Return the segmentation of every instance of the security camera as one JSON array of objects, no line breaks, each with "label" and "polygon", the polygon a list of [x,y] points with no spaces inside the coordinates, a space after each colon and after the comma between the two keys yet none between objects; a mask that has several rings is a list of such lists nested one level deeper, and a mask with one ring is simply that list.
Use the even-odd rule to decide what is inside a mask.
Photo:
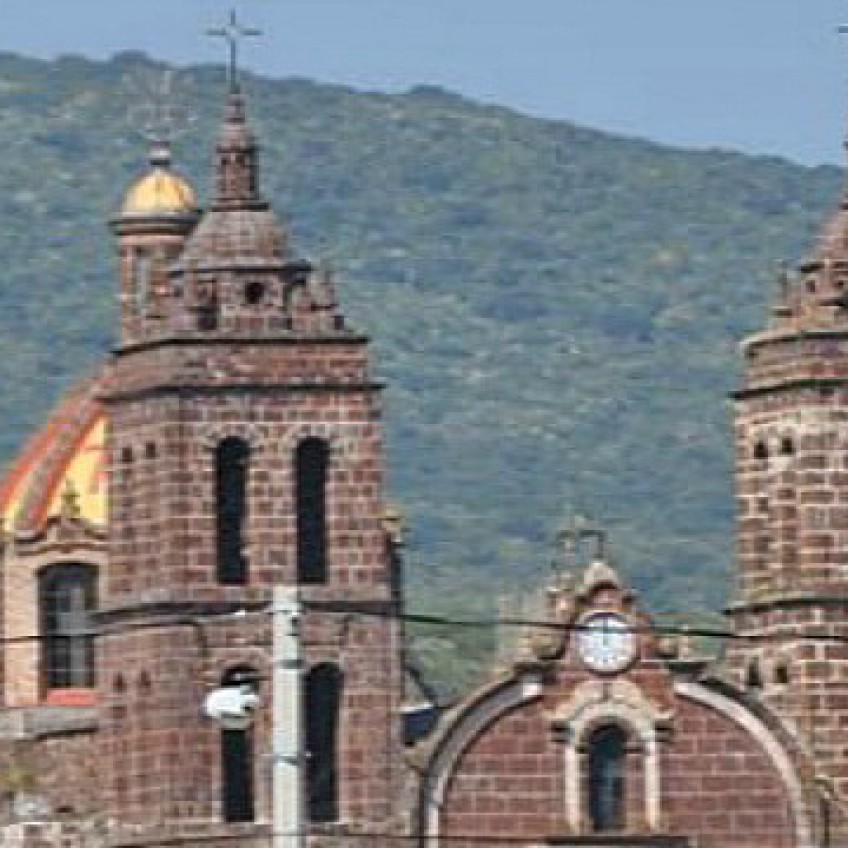
[{"label": "security camera", "polygon": [[232,730],[246,730],[252,724],[255,712],[260,706],[260,698],[251,685],[243,684],[215,689],[206,696],[203,706],[204,714],[219,723],[222,728]]}]

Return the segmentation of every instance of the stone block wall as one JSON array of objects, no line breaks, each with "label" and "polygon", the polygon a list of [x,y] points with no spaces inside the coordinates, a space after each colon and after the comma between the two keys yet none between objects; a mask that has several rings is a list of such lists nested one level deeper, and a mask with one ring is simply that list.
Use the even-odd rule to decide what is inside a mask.
[{"label": "stone block wall", "polygon": [[[612,695],[607,716],[601,702],[594,701],[584,709],[597,714],[590,726],[616,722],[629,734],[624,777],[625,828],[607,834],[611,844],[628,844],[627,839],[640,840],[682,838],[687,844],[717,848],[784,848],[799,844],[794,811],[798,804],[797,786],[787,786],[775,757],[776,741],[764,743],[745,727],[745,708],[728,700],[722,712],[678,694],[653,740],[637,710]],[[563,680],[485,724],[462,751],[448,775],[437,831],[450,845],[513,838],[532,844],[593,838],[602,845],[604,834],[593,833],[588,806],[587,752],[583,740],[568,737],[574,730],[558,728],[553,718],[575,693],[574,680]],[[580,774],[579,784],[567,777],[575,757]],[[647,695],[644,705],[654,702],[656,691]],[[636,692],[621,685],[618,692]]]}]

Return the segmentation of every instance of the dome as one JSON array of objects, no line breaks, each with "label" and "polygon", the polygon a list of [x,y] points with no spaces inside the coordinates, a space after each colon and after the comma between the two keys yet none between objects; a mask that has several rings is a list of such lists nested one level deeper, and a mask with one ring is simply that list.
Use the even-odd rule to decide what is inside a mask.
[{"label": "dome", "polygon": [[95,378],[86,380],[68,394],[50,416],[41,430],[33,436],[0,480],[0,527],[6,532],[22,529],[39,529],[47,519],[63,513],[71,500],[75,514],[90,524],[105,527],[107,520],[107,492],[104,448],[106,415],[98,399],[104,388],[106,376],[105,371]]},{"label": "dome", "polygon": [[150,159],[151,170],[132,185],[126,194],[121,209],[121,217],[149,217],[194,214],[197,210],[197,195],[188,182],[170,169],[170,152],[166,145],[159,143],[152,148]]}]

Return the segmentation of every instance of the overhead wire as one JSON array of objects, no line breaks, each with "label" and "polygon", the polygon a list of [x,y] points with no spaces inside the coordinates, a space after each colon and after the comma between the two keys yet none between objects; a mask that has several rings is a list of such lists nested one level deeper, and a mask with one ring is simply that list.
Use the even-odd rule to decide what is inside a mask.
[{"label": "overhead wire", "polygon": [[[311,612],[343,616],[347,618],[378,618],[416,624],[461,629],[497,629],[507,627],[544,630],[563,633],[580,632],[618,632],[584,620],[561,622],[545,619],[506,617],[484,618],[460,618],[434,614],[378,609],[346,603],[302,600],[303,609]],[[787,625],[785,630],[774,630],[767,632],[742,632],[696,625],[651,623],[639,624],[628,620],[627,631],[637,634],[673,635],[748,642],[768,641],[791,638],[801,641],[827,641],[848,644],[848,634],[833,633],[825,630],[798,632],[799,625],[795,623]],[[42,641],[46,639],[84,637],[96,638],[129,632],[183,625],[199,627],[217,620],[242,621],[249,616],[272,615],[274,611],[272,604],[255,610],[238,609],[233,611],[132,622],[123,625],[65,631],[50,635],[40,634],[0,637],[0,645],[17,644]]]}]

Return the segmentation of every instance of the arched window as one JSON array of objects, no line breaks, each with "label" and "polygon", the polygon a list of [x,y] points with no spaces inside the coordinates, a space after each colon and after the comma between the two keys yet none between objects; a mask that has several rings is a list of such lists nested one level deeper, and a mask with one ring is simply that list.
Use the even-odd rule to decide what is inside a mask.
[{"label": "arched window", "polygon": [[310,820],[316,822],[334,822],[338,816],[337,736],[342,683],[342,676],[339,668],[330,662],[314,666],[307,675],[305,683],[304,713],[306,725],[307,771],[307,803]]},{"label": "arched window", "polygon": [[[221,806],[223,820],[227,822],[249,822],[255,820],[254,785],[254,742],[252,729],[240,730],[223,728],[220,732],[221,770]],[[254,669],[244,666],[238,666],[227,671],[223,676],[221,682],[222,686],[256,685],[258,675]]]},{"label": "arched window", "polygon": [[50,566],[41,572],[39,580],[39,603],[42,643],[42,677],[45,689],[72,688],[90,688],[95,685],[94,642],[92,615],[96,608],[96,567],[75,563]]},{"label": "arched window", "polygon": [[592,830],[596,832],[605,832],[621,830],[625,828],[625,805],[626,733],[616,725],[606,725],[595,730],[588,743],[587,765],[588,791],[588,807]]},{"label": "arched window", "polygon": [[132,293],[137,314],[142,316],[148,305],[152,265],[152,259],[150,253],[146,250],[140,248],[135,251],[134,261],[132,268]]},{"label": "arched window", "polygon": [[244,551],[244,528],[247,511],[247,483],[250,448],[245,441],[235,436],[222,440],[217,447],[215,456],[216,474],[217,565],[217,577],[219,583],[227,585],[242,585],[248,582],[247,563]]},{"label": "arched window", "polygon": [[327,443],[319,438],[307,438],[297,446],[295,461],[297,535],[297,566],[298,582],[309,584],[325,583],[327,579],[326,492],[329,451]]}]

